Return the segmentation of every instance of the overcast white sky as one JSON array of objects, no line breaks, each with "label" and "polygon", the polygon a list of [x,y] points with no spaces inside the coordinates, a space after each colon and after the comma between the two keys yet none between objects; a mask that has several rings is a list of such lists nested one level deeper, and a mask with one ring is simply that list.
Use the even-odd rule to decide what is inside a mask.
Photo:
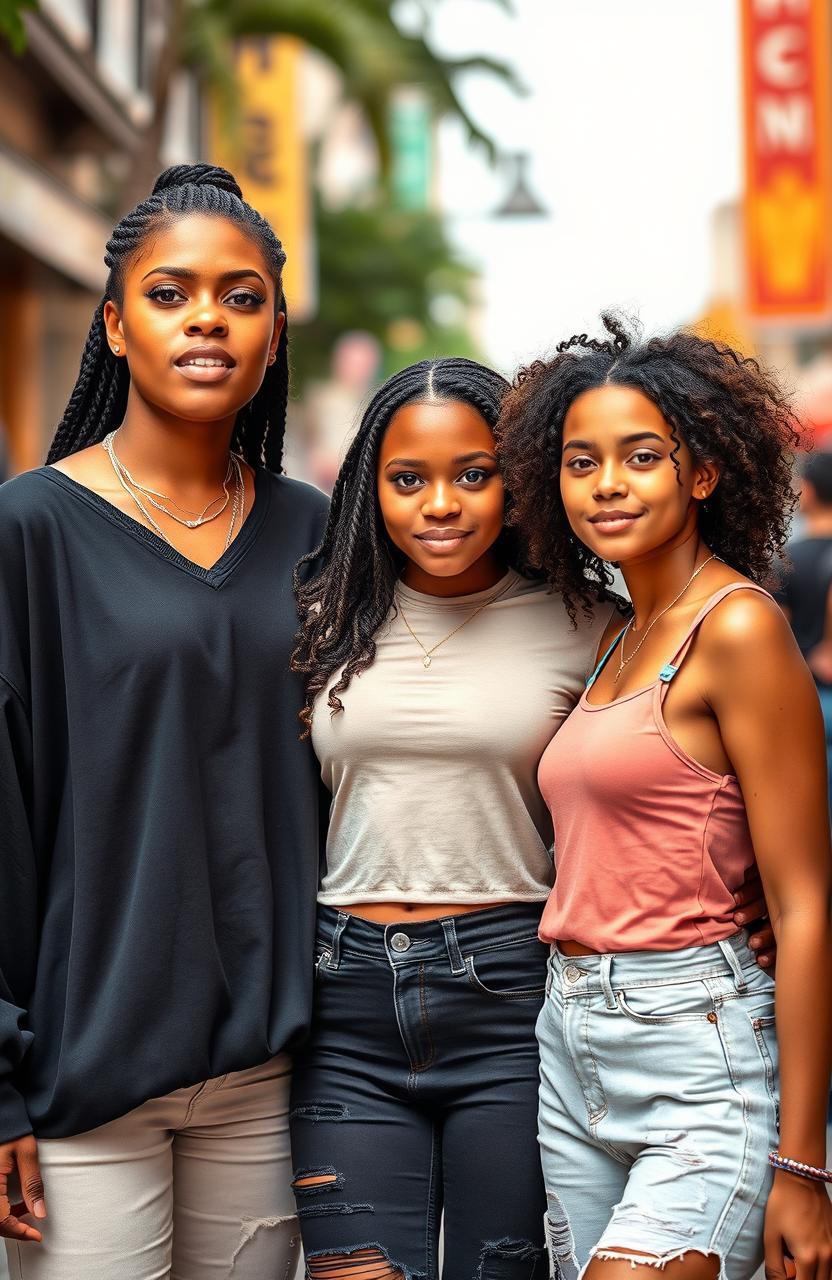
[{"label": "overcast white sky", "polygon": [[490,217],[506,193],[506,180],[467,147],[461,129],[448,123],[440,130],[440,202],[452,215],[453,234],[483,273],[482,339],[493,362],[506,371],[577,330],[597,330],[599,310],[613,304],[638,313],[648,329],[663,329],[695,317],[709,296],[711,283],[711,217],[716,205],[737,198],[741,177],[738,23],[738,0],[513,0],[514,18],[487,0],[447,0],[435,9],[434,41],[447,54],[491,53],[512,63],[531,90],[521,99],[489,78],[468,76],[463,86],[467,106],[506,150],[530,152],[530,185],[549,213],[545,219],[515,221]]}]

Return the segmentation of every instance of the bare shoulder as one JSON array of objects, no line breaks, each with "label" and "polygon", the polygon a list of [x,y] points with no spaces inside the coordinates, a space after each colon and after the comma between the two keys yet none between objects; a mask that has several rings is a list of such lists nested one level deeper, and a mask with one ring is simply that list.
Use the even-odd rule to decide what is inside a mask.
[{"label": "bare shoulder", "polygon": [[797,651],[788,622],[778,604],[768,595],[752,588],[751,582],[741,582],[750,589],[732,591],[704,618],[701,629],[704,646],[715,659],[730,660],[743,657],[747,660],[752,650],[769,649]]}]

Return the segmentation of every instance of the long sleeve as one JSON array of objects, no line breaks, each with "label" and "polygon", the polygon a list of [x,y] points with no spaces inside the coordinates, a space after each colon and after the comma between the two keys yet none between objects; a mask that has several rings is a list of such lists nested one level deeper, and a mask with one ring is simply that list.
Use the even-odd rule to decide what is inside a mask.
[{"label": "long sleeve", "polygon": [[32,1033],[24,1029],[26,999],[33,986],[37,955],[37,878],[28,804],[29,780],[31,773],[31,736],[25,707],[16,691],[0,673],[0,1143],[32,1131],[24,1100],[14,1083],[15,1074],[32,1040]]}]

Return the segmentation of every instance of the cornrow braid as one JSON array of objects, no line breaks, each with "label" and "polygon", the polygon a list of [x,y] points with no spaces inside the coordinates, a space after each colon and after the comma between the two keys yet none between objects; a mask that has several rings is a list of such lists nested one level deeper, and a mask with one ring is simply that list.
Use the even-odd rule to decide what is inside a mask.
[{"label": "cornrow braid", "polygon": [[611,594],[612,578],[608,565],[574,536],[559,496],[564,422],[572,404],[584,392],[612,384],[635,388],[656,405],[670,430],[673,447],[670,457],[680,479],[679,454],[683,443],[695,459],[717,464],[720,482],[698,515],[702,537],[709,548],[735,569],[757,581],[765,580],[771,561],[786,541],[794,498],[792,486],[792,452],[798,441],[795,414],[775,375],[731,349],[684,330],[643,342],[635,326],[607,313],[601,318],[612,339],[598,342],[582,334],[561,343],[550,361],[538,360],[519,372],[504,402],[496,434],[506,485],[517,495],[510,514],[527,543],[532,561],[562,595],[571,615]]},{"label": "cornrow braid", "polygon": [[[377,497],[376,474],[380,443],[395,413],[408,404],[436,401],[460,401],[473,407],[493,429],[509,384],[497,373],[467,358],[449,358],[417,363],[394,375],[372,396],[334,485],[328,521],[321,545],[302,560],[295,571],[295,591],[302,620],[291,667],[305,677],[306,699],[301,715],[305,737],[311,732],[313,703],[335,673],[339,673],[327,696],[331,713],[343,711],[341,697],[355,677],[371,665],[375,656],[375,636],[394,606],[394,589],[405,560],[386,533]],[[518,542],[512,533],[502,535],[507,563],[526,571]],[[304,581],[304,565],[312,566],[312,576]]]},{"label": "cornrow braid", "polygon": [[[165,222],[193,214],[207,214],[225,218],[239,226],[260,247],[275,282],[279,311],[287,310],[281,284],[286,253],[267,220],[243,200],[239,184],[226,169],[206,164],[170,166],[158,178],[150,196],[125,215],[113,230],[106,247],[104,260],[109,272],[103,298],[95,311],[81,359],[78,377],[52,441],[46,462],[51,463],[100,440],[123,420],[131,380],[127,360],[114,355],[107,340],[103,316],[105,303],[110,300],[121,306],[126,266],[150,234]],[[238,413],[231,445],[253,466],[264,465],[274,471],[281,471],[289,385],[288,332],[284,322],[274,363],[269,366],[257,394]]]}]

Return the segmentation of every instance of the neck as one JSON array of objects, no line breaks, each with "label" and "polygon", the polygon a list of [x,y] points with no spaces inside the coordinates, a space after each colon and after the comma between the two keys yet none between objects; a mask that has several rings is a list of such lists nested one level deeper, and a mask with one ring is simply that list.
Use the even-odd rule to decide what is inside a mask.
[{"label": "neck", "polygon": [[667,607],[683,588],[696,570],[712,554],[701,538],[696,524],[691,528],[687,527],[669,542],[637,559],[622,565],[621,569],[634,610],[635,629],[640,632],[662,608]]},{"label": "neck", "polygon": [[494,554],[488,552],[462,573],[449,577],[441,577],[430,574],[412,561],[408,561],[402,575],[402,580],[405,585],[414,590],[432,596],[447,598],[472,594],[489,588],[499,582],[506,572],[506,565]]},{"label": "neck", "polygon": [[163,490],[166,486],[180,493],[189,490],[217,489],[221,487],[227,471],[230,443],[236,415],[219,421],[192,421],[165,414],[145,403],[131,386],[125,418],[119,430],[116,442],[118,457],[141,482]]},{"label": "neck", "polygon": [[806,515],[805,532],[808,537],[823,537],[832,536],[832,507],[824,507]]}]

